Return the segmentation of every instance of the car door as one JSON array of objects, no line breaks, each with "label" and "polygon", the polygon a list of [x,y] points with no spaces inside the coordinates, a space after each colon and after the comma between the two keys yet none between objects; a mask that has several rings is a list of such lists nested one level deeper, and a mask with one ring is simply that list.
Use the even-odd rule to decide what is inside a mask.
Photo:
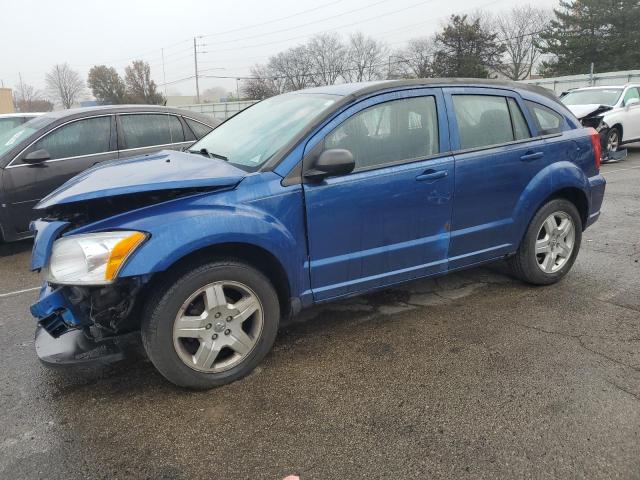
[{"label": "car door", "polygon": [[314,157],[326,149],[347,149],[353,154],[356,166],[351,174],[327,178],[317,183],[304,182],[304,191],[307,217],[310,278],[314,298],[318,301],[362,291],[446,270],[453,181],[453,158],[449,155],[448,129],[441,89],[419,89],[380,95],[361,101],[344,111],[321,130],[307,145],[303,168],[308,168]]},{"label": "car door", "polygon": [[182,120],[176,115],[165,113],[120,113],[118,117],[118,129],[119,157],[124,158],[151,153],[164,149],[171,149],[178,150],[188,146],[193,143],[193,139],[189,140],[185,134]]},{"label": "car door", "polygon": [[[30,221],[34,219],[37,214],[32,210],[37,202],[72,177],[97,163],[118,158],[115,135],[115,121],[113,115],[101,115],[92,117],[72,120],[56,127],[32,143],[15,158],[6,168],[4,178],[10,204],[8,214],[13,220],[16,233],[28,231]],[[24,162],[24,157],[37,150],[46,150],[51,158],[41,163],[31,165]]]},{"label": "car door", "polygon": [[449,268],[458,268],[498,257],[516,250],[518,240],[514,217],[517,204],[525,188],[536,174],[550,162],[544,138],[532,136],[537,133],[531,117],[520,97],[516,93],[504,90],[479,88],[451,88],[445,90],[445,100],[450,117],[452,146],[455,158],[455,197],[453,203],[451,241],[449,252]]},{"label": "car door", "polygon": [[[640,139],[640,90],[636,87],[629,87],[625,93],[623,101],[624,117],[624,131],[622,140],[625,142],[632,140]],[[633,99],[638,99],[637,103],[628,104],[628,102]]]}]

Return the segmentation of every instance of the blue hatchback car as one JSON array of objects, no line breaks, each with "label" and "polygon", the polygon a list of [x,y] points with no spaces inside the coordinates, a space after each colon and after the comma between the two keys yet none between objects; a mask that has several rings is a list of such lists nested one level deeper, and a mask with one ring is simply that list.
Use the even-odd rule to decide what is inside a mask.
[{"label": "blue hatchback car", "polygon": [[582,232],[599,217],[606,180],[599,174],[600,144],[596,130],[584,128],[553,95],[538,87],[498,81],[432,79],[336,85],[284,94],[262,101],[223,123],[185,152],[167,151],[92,168],[67,182],[37,205],[43,218],[32,225],[36,232],[31,268],[42,271],[45,281],[38,301],[31,309],[38,322],[35,348],[43,361],[61,364],[120,357],[119,342],[139,331],[149,359],[168,380],[180,386],[200,389],[225,384],[247,375],[265,356],[274,342],[280,320],[304,308],[423,277],[434,276],[506,258],[515,275],[530,284],[545,285],[559,281],[572,267],[580,247]]}]

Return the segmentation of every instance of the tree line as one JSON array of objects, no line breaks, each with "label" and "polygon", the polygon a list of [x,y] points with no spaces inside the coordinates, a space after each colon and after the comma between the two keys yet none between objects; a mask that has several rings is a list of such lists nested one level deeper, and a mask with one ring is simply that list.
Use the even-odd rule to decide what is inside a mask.
[{"label": "tree line", "polygon": [[66,109],[70,108],[87,94],[87,86],[99,104],[165,104],[165,97],[157,90],[157,86],[151,77],[150,64],[141,60],[136,60],[126,67],[123,79],[114,68],[103,65],[97,65],[91,68],[88,75],[86,86],[80,75],[66,63],[54,65],[46,75],[45,80],[46,89],[44,93],[37,90],[32,86],[24,83],[21,78],[18,85],[14,90],[14,104],[17,110],[22,112],[49,111],[53,109],[53,100]]},{"label": "tree line", "polygon": [[546,77],[587,73],[593,63],[597,71],[629,70],[640,67],[640,3],[636,0],[560,0],[559,8],[549,11],[529,5],[521,5],[501,14],[493,15],[480,12],[470,15],[452,15],[437,34],[410,39],[403,49],[393,50],[385,43],[360,33],[351,36],[345,41],[337,34],[326,33],[315,37],[305,44],[290,48],[273,56],[264,64],[255,65],[251,70],[251,77],[245,80],[243,91],[248,98],[260,99],[288,91],[340,82],[400,78],[454,77],[525,79],[536,73]]},{"label": "tree line", "polygon": [[[266,63],[252,66],[249,77],[242,80],[242,93],[246,98],[260,99],[293,90],[336,83],[398,78],[454,77],[526,79],[536,72],[546,77],[587,73],[593,62],[597,71],[629,70],[640,67],[640,2],[636,0],[560,0],[559,8],[549,11],[529,5],[522,5],[497,15],[480,12],[469,15],[452,15],[437,34],[410,39],[402,49],[392,49],[388,44],[371,36],[356,32],[345,39],[336,33],[326,33],[314,36],[306,43],[289,48],[270,57]],[[113,67],[98,64],[90,70],[86,84],[100,104],[130,103],[163,104],[165,100],[152,79],[148,63],[137,60],[127,67],[123,78]],[[86,93],[86,87],[79,74],[65,63],[53,66],[46,76],[46,97],[21,80],[13,96],[19,111],[48,110],[52,108],[51,99],[68,109]]]}]

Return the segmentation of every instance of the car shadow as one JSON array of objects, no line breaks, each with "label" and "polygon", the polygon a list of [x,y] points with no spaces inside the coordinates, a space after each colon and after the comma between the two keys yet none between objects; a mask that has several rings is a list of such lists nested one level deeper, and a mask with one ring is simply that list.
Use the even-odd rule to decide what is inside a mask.
[{"label": "car shadow", "polygon": [[[360,324],[388,316],[400,315],[410,310],[427,309],[431,306],[447,306],[479,291],[490,284],[509,284],[518,283],[509,274],[504,262],[497,263],[435,278],[428,278],[331,303],[310,308],[290,320],[282,322],[273,350],[266,360],[276,352],[290,351],[300,341],[306,337],[327,335],[332,328],[352,324]],[[47,368],[48,372],[44,377],[51,393],[63,396],[77,392],[95,389],[114,395],[129,395],[144,392],[148,390],[179,393],[186,391],[172,385],[161,377],[146,356],[141,344],[130,345],[125,359],[113,364],[88,367],[63,367]]]},{"label": "car shadow", "polygon": [[0,242],[0,257],[6,257],[30,251],[33,246],[33,239],[24,240],[13,242]]}]

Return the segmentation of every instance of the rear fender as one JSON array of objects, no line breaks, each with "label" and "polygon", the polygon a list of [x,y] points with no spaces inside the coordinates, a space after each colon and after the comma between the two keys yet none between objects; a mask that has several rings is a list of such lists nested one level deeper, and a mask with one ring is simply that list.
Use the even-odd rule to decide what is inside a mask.
[{"label": "rear fender", "polygon": [[583,192],[589,204],[590,201],[590,191],[588,179],[582,170],[573,163],[566,161],[552,163],[540,171],[529,183],[522,193],[513,213],[515,238],[514,245],[519,245],[530,222],[535,214],[547,199],[561,190],[569,188],[576,188]]}]

